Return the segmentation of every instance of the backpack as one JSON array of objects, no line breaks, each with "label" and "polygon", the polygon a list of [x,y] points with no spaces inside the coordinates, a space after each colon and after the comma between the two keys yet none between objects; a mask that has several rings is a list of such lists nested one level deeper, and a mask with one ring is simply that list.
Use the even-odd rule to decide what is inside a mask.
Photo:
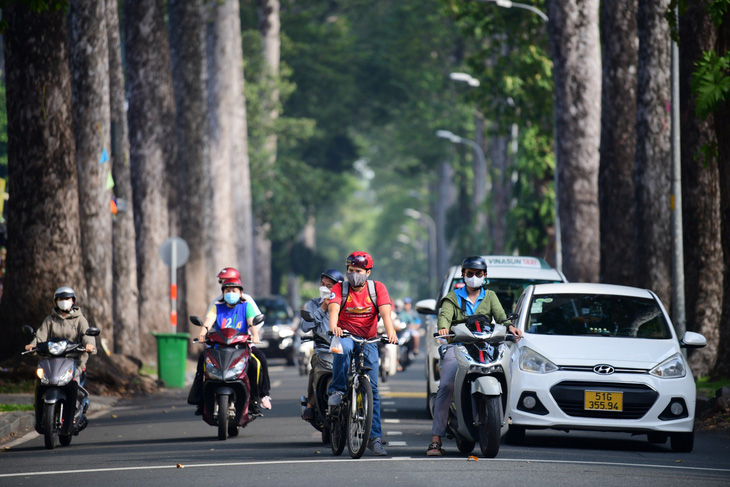
[{"label": "backpack", "polygon": [[[379,317],[379,309],[377,303],[377,294],[376,289],[375,282],[371,280],[366,281],[371,300],[375,308],[376,315]],[[341,314],[345,308],[345,305],[349,296],[349,282],[345,280],[342,283],[342,303],[339,314]]]}]

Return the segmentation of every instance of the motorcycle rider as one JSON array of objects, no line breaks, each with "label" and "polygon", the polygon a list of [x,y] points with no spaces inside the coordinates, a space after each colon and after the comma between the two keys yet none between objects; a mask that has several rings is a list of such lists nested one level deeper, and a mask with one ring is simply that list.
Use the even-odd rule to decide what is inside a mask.
[{"label": "motorcycle rider", "polygon": [[407,328],[411,331],[413,342],[413,354],[418,356],[420,345],[420,334],[421,320],[412,308],[412,299],[406,296],[403,300],[403,308],[398,315],[401,322],[405,324]]},{"label": "motorcycle rider", "polygon": [[[466,285],[449,292],[439,303],[440,309],[437,322],[438,334],[442,336],[451,333],[452,322],[477,314],[485,315],[490,322],[494,319],[498,324],[506,321],[506,314],[495,292],[482,288],[487,274],[487,263],[481,256],[470,256],[462,261],[462,276]],[[441,456],[444,452],[441,439],[445,434],[450,405],[454,390],[456,374],[458,367],[452,344],[448,344],[440,366],[441,372],[440,381],[433,412],[432,440],[427,449],[426,456]],[[522,335],[521,331],[510,324],[507,330],[519,339]]]},{"label": "motorcycle rider", "polygon": [[315,416],[314,407],[316,393],[314,389],[316,382],[315,378],[319,376],[325,369],[322,364],[323,360],[329,363],[333,361],[333,355],[329,350],[330,345],[329,328],[329,317],[328,308],[333,286],[344,281],[342,273],[335,269],[327,269],[321,275],[320,297],[308,301],[304,308],[312,317],[313,321],[302,320],[301,328],[304,333],[313,330],[314,344],[314,353],[310,361],[311,367],[309,374],[307,393],[307,403],[306,408],[302,415],[302,419],[309,421],[313,420]]},{"label": "motorcycle rider", "polygon": [[[336,284],[332,290],[332,296],[328,305],[329,319],[329,330],[341,340],[343,352],[334,355],[333,366],[333,379],[329,390],[330,394],[328,405],[332,407],[340,406],[346,388],[349,365],[355,344],[350,338],[342,338],[344,329],[362,338],[374,338],[377,334],[378,314],[382,317],[388,338],[390,343],[397,344],[398,340],[391,317],[391,302],[385,284],[374,280],[374,288],[377,300],[377,310],[373,304],[367,280],[371,273],[373,262],[372,257],[367,252],[358,251],[350,254],[346,261],[349,290],[346,302],[342,304],[342,283]],[[365,366],[370,368],[369,376],[373,393],[373,410],[372,431],[367,447],[377,456],[385,456],[388,452],[383,448],[378,387],[378,352],[375,343],[365,344]]]},{"label": "motorcycle rider", "polygon": [[[222,299],[214,301],[207,313],[198,340],[204,344],[207,333],[215,326],[225,328],[235,327],[245,333],[249,333],[253,343],[259,343],[259,327],[253,326],[252,322],[258,308],[243,299],[243,287],[240,278],[222,279],[221,290]],[[261,405],[267,409],[271,409],[271,399],[269,395],[270,383],[265,355],[254,346],[250,347],[252,358],[260,364],[258,368],[248,367],[247,372],[252,390],[252,400],[256,394],[253,389],[255,384],[258,384]],[[188,398],[188,403],[197,406],[195,414],[201,415],[203,406],[202,387],[204,376],[203,370],[204,352],[199,355],[197,371]],[[253,400],[250,407],[254,414],[259,413],[256,404]],[[239,312],[245,320],[237,321]]]},{"label": "motorcycle rider", "polygon": [[83,344],[86,350],[76,358],[78,382],[83,385],[85,378],[86,364],[90,354],[96,354],[95,338],[85,334],[90,325],[78,306],[75,306],[76,298],[75,291],[70,287],[64,286],[57,289],[54,294],[54,306],[50,314],[45,319],[37,331],[31,343],[25,346],[25,350],[29,351],[35,348],[36,344],[45,342],[52,338],[66,339]]}]

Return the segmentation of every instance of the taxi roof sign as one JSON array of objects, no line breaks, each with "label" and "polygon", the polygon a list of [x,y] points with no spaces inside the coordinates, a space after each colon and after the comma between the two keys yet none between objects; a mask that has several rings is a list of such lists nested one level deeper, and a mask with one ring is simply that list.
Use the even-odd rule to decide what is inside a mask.
[{"label": "taxi roof sign", "polygon": [[544,260],[540,258],[527,256],[495,256],[483,256],[487,263],[488,268],[491,267],[517,267],[539,269],[551,269],[550,265]]}]

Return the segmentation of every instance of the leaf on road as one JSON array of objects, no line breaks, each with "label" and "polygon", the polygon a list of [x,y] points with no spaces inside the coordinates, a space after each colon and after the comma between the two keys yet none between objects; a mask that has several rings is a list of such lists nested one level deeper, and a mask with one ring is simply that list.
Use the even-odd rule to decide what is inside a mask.
[{"label": "leaf on road", "polygon": [[179,468],[184,468],[184,465],[178,463],[177,465],[176,463],[176,467]]},{"label": "leaf on road", "polygon": [[467,459],[467,461],[478,461],[479,459],[478,457],[474,456],[469,456]]},{"label": "leaf on road", "polygon": [[319,454],[322,452],[318,451],[314,451],[315,454]]},{"label": "leaf on road", "polygon": [[111,416],[113,419],[117,419],[118,416],[116,414],[112,414]]}]

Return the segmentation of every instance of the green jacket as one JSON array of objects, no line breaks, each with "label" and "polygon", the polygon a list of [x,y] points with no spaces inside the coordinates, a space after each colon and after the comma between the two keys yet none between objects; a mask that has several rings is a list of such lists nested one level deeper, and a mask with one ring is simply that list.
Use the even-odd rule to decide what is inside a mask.
[{"label": "green jacket", "polygon": [[[34,346],[40,342],[44,342],[51,338],[67,339],[85,345],[90,344],[96,347],[96,342],[95,337],[84,335],[89,326],[88,322],[81,312],[79,307],[74,306],[69,312],[67,316],[63,317],[55,306],[50,315],[45,318],[41,326],[36,332],[36,337],[30,342]],[[77,360],[80,370],[85,369],[88,358],[88,352],[82,352]]]},{"label": "green jacket", "polygon": [[[466,319],[467,315],[462,311],[457,297],[455,291],[450,291],[439,303],[440,309],[437,322],[437,329],[449,329],[453,321]],[[476,310],[475,314],[482,314],[487,316],[491,322],[492,317],[497,323],[503,323],[507,319],[506,314],[495,292],[490,290],[485,290],[485,295]]]}]

